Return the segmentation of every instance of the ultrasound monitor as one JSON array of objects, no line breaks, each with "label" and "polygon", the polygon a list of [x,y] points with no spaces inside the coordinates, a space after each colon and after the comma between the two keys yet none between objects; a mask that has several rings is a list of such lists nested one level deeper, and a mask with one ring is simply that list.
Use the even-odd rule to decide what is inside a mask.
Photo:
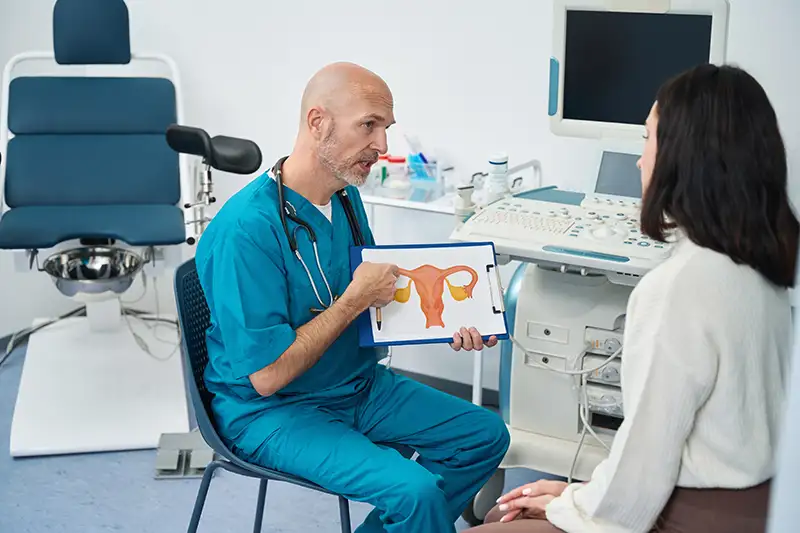
[{"label": "ultrasound monitor", "polygon": [[643,123],[652,105],[659,87],[670,78],[692,67],[706,63],[722,64],[725,60],[728,5],[726,0],[555,0],[553,50],[550,66],[549,116],[552,132],[558,135],[616,140],[639,140],[644,133]]}]

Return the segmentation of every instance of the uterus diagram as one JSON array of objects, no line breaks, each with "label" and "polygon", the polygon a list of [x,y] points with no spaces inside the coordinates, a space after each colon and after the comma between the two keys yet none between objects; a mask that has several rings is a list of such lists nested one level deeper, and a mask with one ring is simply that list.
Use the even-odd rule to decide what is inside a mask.
[{"label": "uterus diagram", "polygon": [[[472,297],[473,290],[478,281],[478,274],[473,268],[463,265],[458,265],[443,269],[425,264],[413,270],[399,269],[400,275],[407,277],[409,281],[406,287],[396,289],[394,299],[398,303],[408,303],[411,293],[411,285],[413,284],[420,299],[420,307],[426,318],[426,329],[436,326],[445,327],[442,316],[444,310],[443,291],[446,283],[452,298],[459,302]],[[467,285],[459,286],[453,285],[446,279],[456,273],[465,271],[471,275],[471,280]]]}]

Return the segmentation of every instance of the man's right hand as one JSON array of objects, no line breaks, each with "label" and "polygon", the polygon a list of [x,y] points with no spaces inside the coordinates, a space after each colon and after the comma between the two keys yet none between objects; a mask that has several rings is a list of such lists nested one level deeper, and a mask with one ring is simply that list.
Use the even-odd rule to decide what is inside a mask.
[{"label": "man's right hand", "polygon": [[364,262],[355,271],[352,281],[341,298],[323,312],[296,330],[296,339],[286,351],[273,363],[250,375],[251,384],[261,396],[269,396],[279,391],[314,365],[328,348],[358,315],[368,308],[385,306],[394,299],[395,285],[400,270],[395,265]]},{"label": "man's right hand", "polygon": [[394,300],[395,290],[395,285],[399,275],[399,269],[395,264],[362,262],[354,271],[352,283],[348,287],[346,291],[358,300],[365,308],[374,307],[382,307]]}]

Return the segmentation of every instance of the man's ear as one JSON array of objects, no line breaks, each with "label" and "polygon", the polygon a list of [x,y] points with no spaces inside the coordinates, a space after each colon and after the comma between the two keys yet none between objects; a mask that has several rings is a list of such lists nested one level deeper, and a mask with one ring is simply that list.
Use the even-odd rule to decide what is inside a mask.
[{"label": "man's ear", "polygon": [[307,125],[313,137],[316,139],[322,138],[325,118],[323,110],[317,107],[312,107],[307,114]]}]

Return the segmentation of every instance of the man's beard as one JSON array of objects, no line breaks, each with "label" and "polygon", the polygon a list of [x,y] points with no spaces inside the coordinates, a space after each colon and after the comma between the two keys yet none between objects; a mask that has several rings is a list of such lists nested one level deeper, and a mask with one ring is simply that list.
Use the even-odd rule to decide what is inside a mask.
[{"label": "man's beard", "polygon": [[366,151],[354,156],[339,160],[335,157],[335,149],[338,143],[334,138],[335,127],[332,127],[322,142],[319,148],[318,155],[321,164],[332,173],[335,178],[357,187],[363,186],[369,174],[362,174],[357,164],[361,162],[370,162],[374,164],[378,158],[378,153],[371,151]]}]

